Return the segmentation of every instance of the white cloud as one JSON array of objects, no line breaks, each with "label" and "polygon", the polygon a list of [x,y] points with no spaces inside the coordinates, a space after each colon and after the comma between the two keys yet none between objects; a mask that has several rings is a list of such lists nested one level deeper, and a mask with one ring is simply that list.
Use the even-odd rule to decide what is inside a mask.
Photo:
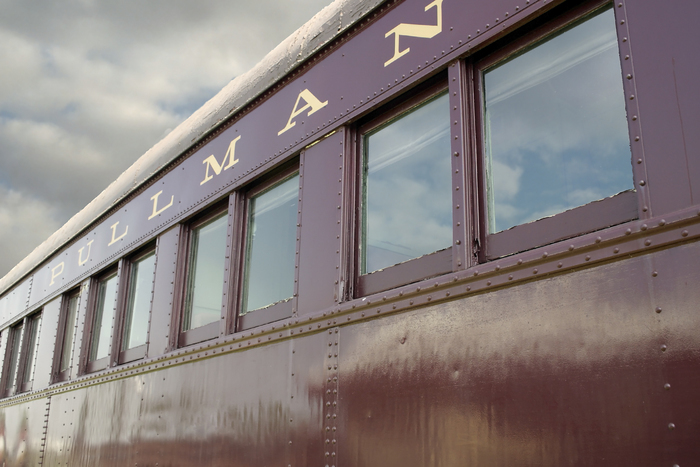
[{"label": "white cloud", "polygon": [[[7,232],[25,232],[24,238],[36,246],[99,193],[149,148],[236,76],[248,70],[269,51],[332,0],[302,0],[291,2],[264,0],[253,2],[214,0],[187,1],[175,0],[151,0],[147,2],[92,0],[68,0],[64,2],[3,1],[0,19],[0,136],[0,184],[4,201],[15,203],[2,207],[6,215],[0,218],[0,251],[4,264],[0,266],[0,277],[13,266],[5,253],[13,248],[13,240]],[[46,210],[30,222],[25,217],[8,215],[8,210],[33,211]],[[39,220],[51,218],[43,227]]]}]

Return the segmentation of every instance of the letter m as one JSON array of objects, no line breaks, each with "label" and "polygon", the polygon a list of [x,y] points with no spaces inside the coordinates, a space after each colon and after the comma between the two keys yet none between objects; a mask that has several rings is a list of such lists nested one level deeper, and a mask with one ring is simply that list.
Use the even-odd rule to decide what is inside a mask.
[{"label": "letter m", "polygon": [[[219,175],[224,170],[226,170],[234,166],[239,160],[235,158],[235,146],[237,142],[241,137],[241,135],[232,140],[221,164],[219,164],[215,156],[212,155],[204,159],[202,163],[206,165],[205,178],[200,184],[200,186],[212,179],[214,175],[210,175],[209,168],[213,171],[215,175]],[[228,164],[226,164],[227,158],[228,160]]]}]

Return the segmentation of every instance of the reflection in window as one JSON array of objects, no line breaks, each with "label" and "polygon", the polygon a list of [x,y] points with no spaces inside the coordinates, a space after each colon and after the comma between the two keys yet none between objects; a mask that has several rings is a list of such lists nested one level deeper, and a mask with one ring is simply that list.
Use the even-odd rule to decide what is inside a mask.
[{"label": "reflection in window", "polygon": [[107,357],[109,351],[111,331],[111,327],[116,303],[117,293],[117,273],[115,272],[101,279],[98,283],[98,292],[93,324],[89,357],[89,361],[95,361]]},{"label": "reflection in window", "polygon": [[11,394],[14,386],[14,382],[18,367],[19,361],[19,356],[21,345],[21,339],[23,327],[23,321],[17,325],[11,328],[8,345],[9,352],[9,359],[6,364],[5,387],[5,394]]},{"label": "reflection in window", "polygon": [[75,327],[79,297],[79,293],[75,293],[68,297],[68,303],[66,309],[66,314],[62,346],[61,349],[61,358],[60,362],[59,373],[62,373],[69,369],[71,360]]},{"label": "reflection in window", "polygon": [[151,298],[155,268],[155,252],[153,251],[145,256],[138,259],[131,264],[125,320],[124,327],[122,350],[133,348],[145,344],[147,340],[148,325],[150,312]]},{"label": "reflection in window", "polygon": [[614,16],[612,10],[608,9],[559,33],[516,56],[498,64],[484,73],[485,99],[485,142],[489,223],[489,232],[494,233],[561,212],[633,188],[630,150]]},{"label": "reflection in window", "polygon": [[219,320],[221,315],[222,298],[225,266],[225,258],[227,227],[227,215],[224,213],[193,229],[191,235],[189,267],[186,290],[182,330],[184,332]]},{"label": "reflection in window", "polygon": [[22,373],[22,380],[23,390],[29,390],[29,388],[23,386],[33,381],[33,373],[35,365],[35,353],[37,345],[37,341],[41,322],[41,314],[37,314],[29,318],[26,343],[26,358],[23,359],[24,363],[24,367]]},{"label": "reflection in window", "polygon": [[361,274],[368,273],[449,247],[452,241],[451,190],[449,104],[447,94],[443,94],[364,136],[363,195],[363,211],[361,257]]},{"label": "reflection in window", "polygon": [[295,262],[297,212],[299,188],[299,175],[290,178],[251,199],[249,203],[247,248],[245,266],[245,277],[242,314],[291,298],[293,294]]}]

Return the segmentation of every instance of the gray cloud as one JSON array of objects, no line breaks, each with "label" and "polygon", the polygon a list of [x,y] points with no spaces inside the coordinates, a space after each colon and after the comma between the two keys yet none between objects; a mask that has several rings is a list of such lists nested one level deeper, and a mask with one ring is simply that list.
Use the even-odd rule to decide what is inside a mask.
[{"label": "gray cloud", "polygon": [[0,277],[93,198],[149,148],[232,79],[249,68],[332,0],[298,0],[291,2],[260,0],[253,2],[212,0],[186,1],[161,0],[137,1],[76,0],[62,2],[0,1],[0,127]]}]

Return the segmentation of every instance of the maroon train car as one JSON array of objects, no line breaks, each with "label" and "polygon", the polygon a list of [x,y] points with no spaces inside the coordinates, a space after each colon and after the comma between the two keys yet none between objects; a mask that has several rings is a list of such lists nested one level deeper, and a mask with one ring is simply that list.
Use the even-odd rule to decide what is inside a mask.
[{"label": "maroon train car", "polygon": [[687,1],[619,0],[337,0],[152,148],[103,193],[0,281],[0,453],[2,465],[99,466],[511,466],[610,465],[687,467],[700,460],[700,242],[700,92],[699,29],[700,3]]}]

